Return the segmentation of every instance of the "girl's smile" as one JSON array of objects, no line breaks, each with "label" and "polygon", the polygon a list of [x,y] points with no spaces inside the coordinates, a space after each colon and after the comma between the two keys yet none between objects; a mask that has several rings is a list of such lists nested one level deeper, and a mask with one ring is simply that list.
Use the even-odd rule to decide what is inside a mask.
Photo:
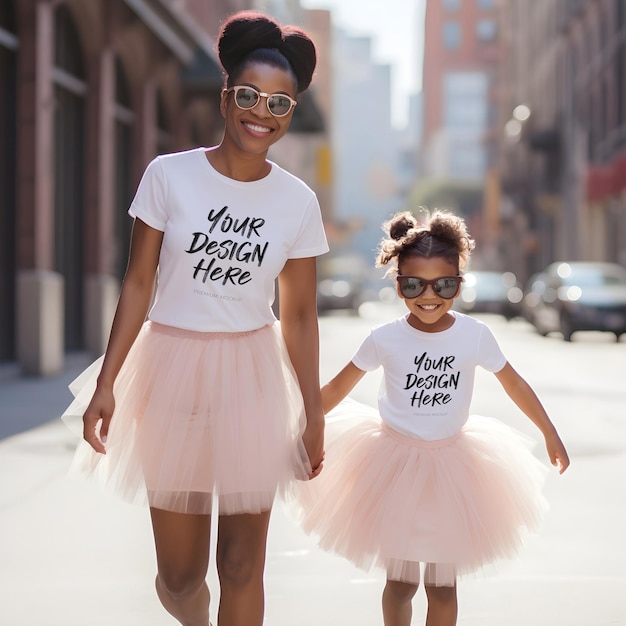
[{"label": "girl's smile", "polygon": [[[396,286],[399,297],[403,299],[409,311],[407,320],[412,327],[425,332],[440,332],[451,327],[454,322],[454,317],[449,312],[452,307],[454,300],[458,296],[459,288],[453,298],[443,298],[435,290],[429,283],[421,294],[414,298],[408,298],[403,295],[399,285]],[[402,275],[417,277],[427,280],[434,280],[438,278],[458,276],[458,268],[443,257],[435,257],[429,258],[414,256],[403,259],[398,271]]]}]

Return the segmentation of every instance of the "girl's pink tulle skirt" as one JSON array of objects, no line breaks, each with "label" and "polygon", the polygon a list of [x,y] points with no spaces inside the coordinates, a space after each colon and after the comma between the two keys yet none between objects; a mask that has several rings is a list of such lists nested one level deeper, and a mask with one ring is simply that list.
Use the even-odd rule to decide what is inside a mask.
[{"label": "girl's pink tulle skirt", "polygon": [[[254,331],[238,333],[199,333],[148,322],[143,327],[116,380],[114,390],[116,405],[106,443],[106,455],[97,454],[83,440],[78,447],[69,473],[94,478],[120,495],[124,500],[182,513],[211,514],[214,495],[219,498],[219,514],[256,513],[270,509],[277,491],[283,491],[293,480],[307,477],[310,467],[301,437],[305,424],[302,396],[286,350],[278,323]],[[76,398],[62,416],[68,426],[82,435],[82,416],[93,394],[102,358],[84,372],[69,386]]]},{"label": "girl's pink tulle skirt", "polygon": [[453,585],[457,574],[469,573],[495,560],[515,556],[527,531],[537,529],[546,506],[541,490],[547,470],[531,453],[532,441],[499,421],[473,415],[460,433],[444,440],[426,441],[403,435],[383,424],[371,408],[348,400],[339,405],[327,420],[324,471],[311,482],[295,484],[291,509],[306,532],[317,536],[322,549],[340,554],[365,570],[375,567],[385,568],[388,578],[416,584],[420,582],[420,563],[425,564],[424,583],[435,585]]}]

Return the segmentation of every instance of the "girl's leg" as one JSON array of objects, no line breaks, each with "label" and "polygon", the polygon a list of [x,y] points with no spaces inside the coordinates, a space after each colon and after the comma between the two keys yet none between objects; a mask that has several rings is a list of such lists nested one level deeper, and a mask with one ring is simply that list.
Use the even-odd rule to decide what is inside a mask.
[{"label": "girl's leg", "polygon": [[218,620],[219,626],[261,626],[263,622],[264,608],[264,591],[263,580],[265,563],[267,535],[270,517],[270,510],[259,514],[223,515],[219,517],[217,547],[217,569],[220,582],[220,602]]},{"label": "girl's leg", "polygon": [[425,587],[428,603],[426,626],[455,626],[457,622],[458,607],[457,600],[456,585],[452,586],[436,586],[425,583]]},{"label": "girl's leg", "polygon": [[205,580],[207,575],[210,541],[210,516],[177,513],[151,508],[151,516],[155,542],[158,571],[156,579],[156,588],[158,596],[165,609],[184,626],[209,626],[209,591]]},{"label": "girl's leg", "polygon": [[382,605],[384,626],[410,626],[412,614],[412,600],[418,588],[418,584],[412,584],[404,582],[387,579],[382,598]]}]

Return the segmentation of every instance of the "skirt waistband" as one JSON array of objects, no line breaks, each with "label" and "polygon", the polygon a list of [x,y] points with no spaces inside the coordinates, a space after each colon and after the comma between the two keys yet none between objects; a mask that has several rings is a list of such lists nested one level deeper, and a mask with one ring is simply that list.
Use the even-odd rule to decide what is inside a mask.
[{"label": "skirt waistband", "polygon": [[199,340],[222,339],[236,339],[248,336],[273,327],[269,324],[260,328],[246,331],[233,332],[227,331],[197,331],[166,325],[149,320],[145,325],[147,331],[180,338],[186,338]]},{"label": "skirt waistband", "polygon": [[387,425],[384,421],[381,425],[381,430],[387,435],[406,445],[419,448],[441,448],[453,444],[460,436],[462,431],[460,431],[449,437],[435,440],[426,440],[401,433]]}]

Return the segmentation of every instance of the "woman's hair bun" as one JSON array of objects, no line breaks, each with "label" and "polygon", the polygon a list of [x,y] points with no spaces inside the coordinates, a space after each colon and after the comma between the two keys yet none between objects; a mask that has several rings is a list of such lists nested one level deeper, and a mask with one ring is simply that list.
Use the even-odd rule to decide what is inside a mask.
[{"label": "woman's hair bun", "polygon": [[293,26],[288,26],[283,28],[283,46],[279,49],[291,64],[297,79],[299,92],[305,91],[309,86],[312,80],[317,61],[317,51],[314,43],[307,33],[299,27]]},{"label": "woman's hair bun", "polygon": [[278,22],[264,14],[253,11],[240,11],[226,20],[219,31],[217,48],[220,61],[227,74],[231,74],[255,50],[264,49],[277,50],[286,58],[294,73],[298,84],[298,91],[302,92],[310,85],[316,65],[317,58],[315,45],[306,32],[297,26],[281,26]]}]

